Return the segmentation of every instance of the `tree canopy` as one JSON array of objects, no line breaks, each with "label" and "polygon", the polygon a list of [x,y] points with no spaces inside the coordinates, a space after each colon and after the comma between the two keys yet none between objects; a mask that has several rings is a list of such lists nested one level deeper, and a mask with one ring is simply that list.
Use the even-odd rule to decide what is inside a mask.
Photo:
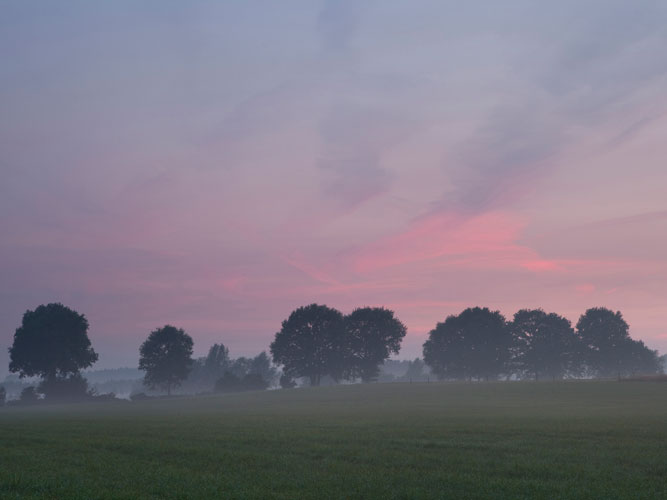
[{"label": "tree canopy", "polygon": [[632,340],[629,335],[629,328],[620,311],[615,312],[603,307],[595,307],[587,310],[580,318],[576,326],[578,335],[584,347],[585,362],[591,374],[600,377],[620,376],[625,371],[629,360],[627,351],[631,344]]},{"label": "tree canopy", "polygon": [[59,303],[51,303],[39,306],[33,311],[29,310],[23,315],[22,324],[15,331],[13,343],[9,350],[10,356],[9,370],[14,373],[18,372],[20,377],[39,376],[50,381],[77,375],[81,369],[89,367],[98,359],[97,353],[93,350],[88,335],[89,324],[85,316]]},{"label": "tree canopy", "polygon": [[344,338],[345,332],[343,315],[337,310],[324,305],[313,304],[295,309],[287,319],[283,321],[281,330],[275,334],[275,338],[270,347],[271,355],[276,363],[283,365],[283,372],[289,377],[308,377],[312,385],[319,385],[322,377],[328,375],[338,381],[343,375],[345,367]]},{"label": "tree canopy", "polygon": [[499,311],[491,311],[487,308],[467,308],[458,315],[452,315],[446,318],[445,322],[439,324],[429,333],[429,337],[423,348],[424,360],[438,377],[442,379],[494,379],[507,370],[510,354],[511,336],[504,317]]},{"label": "tree canopy", "polygon": [[396,318],[393,311],[379,307],[365,307],[356,309],[344,318],[348,369],[352,377],[359,377],[365,382],[376,380],[379,373],[379,365],[391,355],[399,352],[402,340],[405,336],[407,331],[406,326]]},{"label": "tree canopy", "polygon": [[554,313],[546,313],[540,309],[530,310],[524,309],[517,312],[509,326],[513,337],[516,368],[520,371],[529,374],[537,380],[541,377],[562,378],[566,373],[576,371],[580,352],[578,340],[569,320]]},{"label": "tree canopy", "polygon": [[151,388],[159,387],[167,391],[170,396],[172,388],[177,387],[187,376],[193,364],[192,356],[193,348],[193,339],[182,330],[171,325],[167,325],[151,332],[147,339],[140,347],[140,356],[139,369],[146,371],[143,384]]}]

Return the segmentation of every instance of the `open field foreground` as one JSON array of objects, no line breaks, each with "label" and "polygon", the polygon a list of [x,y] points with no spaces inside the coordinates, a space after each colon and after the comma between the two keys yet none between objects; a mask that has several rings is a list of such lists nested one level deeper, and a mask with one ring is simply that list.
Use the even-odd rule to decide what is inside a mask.
[{"label": "open field foreground", "polygon": [[419,384],[382,384],[327,387],[151,401],[23,408],[0,409],[0,498],[509,498],[667,499],[667,384],[620,382],[563,382],[559,383]]}]

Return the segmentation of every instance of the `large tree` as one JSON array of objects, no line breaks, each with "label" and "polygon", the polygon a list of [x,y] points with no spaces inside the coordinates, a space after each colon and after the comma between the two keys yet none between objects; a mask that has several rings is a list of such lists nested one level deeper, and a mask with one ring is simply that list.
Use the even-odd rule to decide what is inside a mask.
[{"label": "large tree", "polygon": [[170,325],[166,325],[151,332],[147,339],[140,347],[140,356],[139,369],[145,371],[144,384],[151,388],[161,388],[166,390],[168,395],[171,395],[171,390],[185,380],[192,366],[193,339],[183,330]]},{"label": "large tree", "polygon": [[569,320],[554,313],[547,313],[540,309],[531,310],[523,309],[516,313],[510,327],[513,338],[515,356],[514,361],[516,369],[537,379],[545,376],[553,379],[561,378],[567,373],[576,372],[578,357],[578,339]]},{"label": "large tree", "polygon": [[281,330],[275,334],[275,339],[271,344],[270,349],[274,362],[283,366],[283,372],[289,377],[308,377],[312,386],[319,385],[322,377],[328,374],[337,380],[341,378],[345,368],[344,322],[343,315],[337,310],[324,305],[312,304],[297,309],[291,313],[287,319],[283,321]]},{"label": "large tree", "polygon": [[9,348],[10,358],[9,371],[18,372],[20,377],[38,376],[44,378],[41,387],[48,398],[50,393],[57,395],[70,389],[83,387],[78,383],[80,370],[91,366],[98,358],[88,337],[89,324],[85,316],[59,303],[52,303],[38,306],[34,311],[29,310],[24,314],[21,326],[15,330],[13,345]]},{"label": "large tree", "polygon": [[376,380],[380,370],[379,366],[392,354],[397,354],[400,349],[401,342],[407,331],[405,325],[396,318],[393,311],[383,308],[364,307],[355,309],[352,313],[345,317],[345,324],[346,360],[349,373],[352,377],[359,377],[365,382]]},{"label": "large tree", "polygon": [[583,346],[583,356],[589,372],[594,376],[603,377],[619,376],[631,370],[632,350],[633,342],[629,335],[629,328],[620,311],[615,312],[603,307],[589,308],[580,318],[576,326],[577,332]]},{"label": "large tree", "polygon": [[476,307],[467,309],[456,316],[452,315],[446,318],[445,322],[440,323],[429,333],[429,337],[423,348],[424,361],[440,379],[493,379],[506,372],[510,356],[511,336],[505,319],[499,311],[491,311],[487,308]]}]

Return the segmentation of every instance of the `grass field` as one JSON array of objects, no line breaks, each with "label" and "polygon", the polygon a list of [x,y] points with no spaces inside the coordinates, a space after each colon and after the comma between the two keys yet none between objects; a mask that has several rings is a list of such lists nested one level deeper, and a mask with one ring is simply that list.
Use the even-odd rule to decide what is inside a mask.
[{"label": "grass field", "polygon": [[667,499],[667,384],[627,382],[562,382],[558,383],[420,384],[385,384],[342,386],[125,403],[100,403],[0,409],[0,498],[463,498],[518,498]]}]

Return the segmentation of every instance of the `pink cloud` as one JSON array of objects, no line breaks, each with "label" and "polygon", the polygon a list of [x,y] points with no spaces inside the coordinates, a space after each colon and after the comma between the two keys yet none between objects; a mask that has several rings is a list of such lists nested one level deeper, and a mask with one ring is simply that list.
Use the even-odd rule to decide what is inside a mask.
[{"label": "pink cloud", "polygon": [[387,268],[425,261],[440,261],[445,260],[458,266],[508,268],[522,268],[537,272],[558,270],[562,268],[557,262],[543,259],[532,249],[517,243],[524,225],[521,219],[504,213],[492,212],[472,217],[468,217],[454,213],[439,213],[416,220],[405,230],[372,243],[358,250],[352,257],[353,268],[358,272],[364,274]]},{"label": "pink cloud", "polygon": [[596,289],[595,285],[594,285],[590,283],[583,283],[585,284],[576,285],[575,288],[577,292],[584,294],[589,294],[593,293]]}]

